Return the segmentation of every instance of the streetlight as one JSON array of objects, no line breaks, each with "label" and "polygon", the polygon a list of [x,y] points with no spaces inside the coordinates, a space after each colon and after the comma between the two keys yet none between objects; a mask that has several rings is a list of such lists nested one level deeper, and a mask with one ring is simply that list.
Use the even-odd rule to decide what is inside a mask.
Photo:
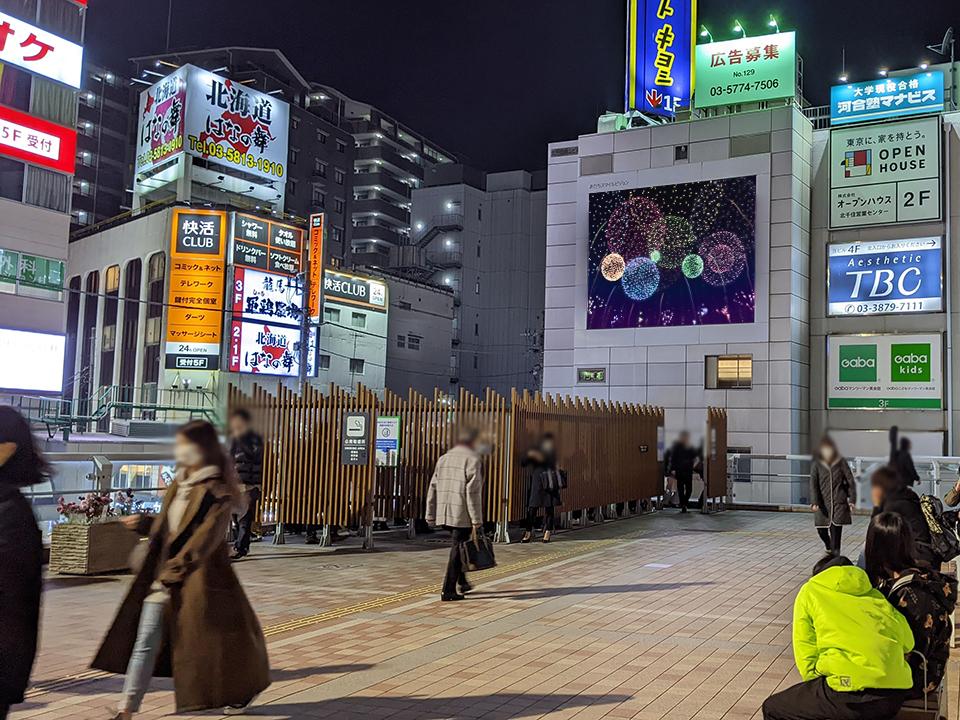
[{"label": "streetlight", "polygon": [[922,61],[919,66],[921,70],[927,70],[930,64],[926,61]]},{"label": "streetlight", "polygon": [[776,33],[779,33],[780,31],[778,23],[774,15],[770,13],[768,24],[768,26],[774,29]]},{"label": "streetlight", "polygon": [[705,25],[701,25],[701,29],[699,34],[701,38],[708,39],[710,43],[714,42],[713,37],[709,30],[707,29]]},{"label": "streetlight", "polygon": [[879,71],[879,75],[882,77],[887,77],[888,72],[888,68],[881,68]]},{"label": "streetlight", "polygon": [[838,80],[842,83],[846,83],[848,80],[848,76],[845,72],[839,76]]},{"label": "streetlight", "polygon": [[733,27],[733,31],[741,33],[742,38],[745,38],[747,35],[745,29],[742,24],[739,20],[735,19]]}]

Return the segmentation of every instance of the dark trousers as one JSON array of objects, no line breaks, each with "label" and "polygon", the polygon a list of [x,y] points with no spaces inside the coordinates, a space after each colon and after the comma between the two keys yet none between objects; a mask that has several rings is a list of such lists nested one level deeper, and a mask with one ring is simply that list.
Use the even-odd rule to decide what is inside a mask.
[{"label": "dark trousers", "polygon": [[462,585],[466,583],[466,579],[461,556],[461,546],[471,538],[473,528],[446,528],[451,531],[452,544],[442,590],[443,595],[456,595],[458,583]]},{"label": "dark trousers", "polygon": [[681,509],[687,509],[689,504],[690,497],[692,493],[693,483],[693,473],[678,473],[676,475],[678,496]]},{"label": "dark trousers", "polygon": [[817,528],[817,531],[824,544],[827,551],[836,554],[840,554],[842,530],[842,526],[838,525],[832,525],[828,528]]},{"label": "dark trousers", "polygon": [[859,692],[838,692],[831,689],[823,677],[794,686],[771,696],[763,704],[763,720],[890,720],[897,715],[909,691],[883,690],[867,690]]},{"label": "dark trousers", "polygon": [[[544,531],[553,533],[555,529],[556,519],[555,508],[552,506],[542,507],[544,515]],[[532,534],[535,528],[536,520],[538,512],[541,508],[532,507],[528,509],[526,525],[526,531]]]},{"label": "dark trousers", "polygon": [[237,524],[238,528],[234,548],[238,554],[247,554],[249,551],[252,533],[252,525],[257,513],[258,502],[261,496],[261,491],[259,487],[253,487],[246,492],[248,505],[244,514],[238,518]]}]

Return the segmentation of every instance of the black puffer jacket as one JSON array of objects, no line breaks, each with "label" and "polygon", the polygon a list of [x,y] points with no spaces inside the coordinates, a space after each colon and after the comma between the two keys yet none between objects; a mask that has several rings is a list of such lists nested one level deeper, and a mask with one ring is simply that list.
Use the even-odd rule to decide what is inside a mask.
[{"label": "black puffer jacket", "polygon": [[915,695],[919,696],[936,689],[944,677],[950,652],[949,644],[952,633],[951,615],[956,607],[957,597],[957,580],[925,568],[905,571],[899,578],[882,581],[878,588],[898,611],[905,616],[913,632],[916,650],[927,659],[926,681],[921,660],[915,653],[907,657],[913,672]]},{"label": "black puffer jacket", "polygon": [[22,703],[36,652],[42,582],[41,578],[42,550],[41,534],[30,505],[16,487],[0,483],[0,706]]},{"label": "black puffer jacket", "polygon": [[903,487],[898,490],[887,494],[880,508],[874,508],[874,515],[884,512],[893,512],[899,514],[906,521],[912,532],[916,547],[916,559],[926,567],[939,567],[939,563],[936,559],[931,546],[930,530],[922,510],[919,497],[913,490],[907,487]]},{"label": "black puffer jacket", "polygon": [[248,486],[260,487],[262,483],[264,446],[262,437],[255,432],[251,431],[238,438],[234,439],[231,444],[231,454],[239,480],[243,485]]}]

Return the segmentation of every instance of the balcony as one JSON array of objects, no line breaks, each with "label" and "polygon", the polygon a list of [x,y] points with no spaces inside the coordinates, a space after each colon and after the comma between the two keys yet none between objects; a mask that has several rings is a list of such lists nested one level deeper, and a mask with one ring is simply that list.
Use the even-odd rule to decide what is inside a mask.
[{"label": "balcony", "polygon": [[426,252],[426,259],[428,264],[441,269],[458,268],[462,266],[463,254],[461,249],[454,250],[431,250]]},{"label": "balcony", "polygon": [[394,176],[385,172],[372,172],[368,173],[356,173],[353,177],[354,190],[368,190],[379,191],[378,188],[382,188],[408,200],[411,198],[411,187],[405,183],[401,182]]},{"label": "balcony", "polygon": [[391,166],[398,171],[419,179],[423,179],[423,168],[418,164],[404,157],[387,145],[376,145],[357,148],[357,161],[378,161]]},{"label": "balcony", "polygon": [[409,212],[385,200],[376,197],[376,199],[354,200],[352,204],[352,209],[354,216],[361,215],[371,215],[391,218],[403,225],[409,225],[410,219]]},{"label": "balcony", "polygon": [[405,243],[405,238],[398,233],[388,228],[378,225],[361,225],[352,227],[352,240],[357,243],[368,242],[373,240],[377,240],[395,246]]}]

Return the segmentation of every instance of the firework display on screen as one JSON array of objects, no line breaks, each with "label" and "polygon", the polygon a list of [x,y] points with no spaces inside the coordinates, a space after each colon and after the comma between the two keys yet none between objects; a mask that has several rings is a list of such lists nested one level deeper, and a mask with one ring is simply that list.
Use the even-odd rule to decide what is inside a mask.
[{"label": "firework display on screen", "polygon": [[755,227],[756,177],[745,177],[596,193],[589,196],[588,329],[660,327],[752,323],[755,318]]}]

